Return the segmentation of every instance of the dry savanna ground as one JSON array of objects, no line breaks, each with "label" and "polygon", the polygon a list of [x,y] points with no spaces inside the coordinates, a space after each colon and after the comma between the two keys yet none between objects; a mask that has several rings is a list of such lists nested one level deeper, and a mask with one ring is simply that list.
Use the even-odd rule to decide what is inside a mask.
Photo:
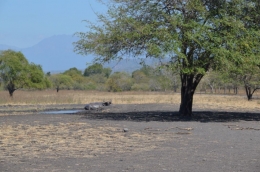
[{"label": "dry savanna ground", "polygon": [[[0,91],[0,115],[5,113],[5,111],[9,112],[12,111],[12,114],[17,114],[14,112],[19,111],[19,115],[21,111],[36,110],[34,111],[42,110],[48,105],[66,105],[67,108],[70,108],[74,105],[82,105],[93,102],[100,102],[110,100],[115,104],[148,104],[152,103],[163,104],[171,104],[180,105],[180,94],[171,92],[123,92],[115,93],[107,92],[85,91],[62,90],[58,93],[52,89],[52,91],[16,91],[13,98],[9,98],[8,92],[4,91]],[[211,109],[215,110],[217,109],[236,110],[238,109],[244,111],[255,111],[259,110],[260,106],[260,99],[255,99],[252,101],[247,101],[245,94],[235,95],[227,95],[205,94],[195,94],[194,99],[194,108],[205,109],[209,110]],[[260,95],[257,93],[253,96],[257,97]]]},{"label": "dry savanna ground", "polygon": [[[94,124],[89,121],[66,121],[62,120],[54,124],[48,122],[43,124],[36,118],[31,123],[7,122],[1,122],[0,129],[0,164],[12,161],[22,163],[23,159],[33,159],[41,157],[49,158],[66,157],[80,157],[89,158],[115,152],[120,153],[149,151],[158,148],[166,139],[186,137],[185,136],[193,133],[193,128],[189,127],[176,128],[159,130],[151,128],[146,128],[141,131],[122,132],[122,126],[106,124],[98,125]],[[11,99],[6,92],[0,91],[0,116],[5,117],[8,115],[22,115],[33,114],[40,110],[42,110],[49,105],[62,105],[72,107],[78,105],[82,106],[87,103],[104,101],[105,100],[110,100],[115,104],[148,104],[152,103],[165,104],[180,104],[180,94],[171,92],[131,92],[113,93],[105,92],[75,91],[63,90],[58,93],[54,91],[16,91]],[[237,95],[223,95],[201,94],[196,94],[194,98],[194,107],[200,109],[222,109],[228,111],[238,110],[245,111],[260,111],[260,103],[258,99],[248,102],[245,96]]]},{"label": "dry savanna ground", "polygon": [[[167,138],[173,137],[170,133],[158,134],[153,131],[147,130],[141,133],[137,132],[126,133],[122,132],[122,128],[115,126],[104,125],[100,126],[94,125],[90,123],[77,121],[71,122],[59,122],[55,124],[39,124],[39,120],[35,120],[32,124],[17,123],[5,124],[0,125],[0,142],[1,148],[0,161],[7,159],[19,160],[25,157],[36,158],[42,156],[50,158],[54,158],[62,156],[77,157],[93,157],[102,154],[112,152],[137,152],[150,150],[156,147],[156,145],[151,145],[150,140],[161,142]],[[177,103],[179,96],[178,94],[149,92],[145,93],[139,92],[109,93],[105,92],[75,91],[61,91],[57,93],[54,91],[16,91],[13,98],[10,98],[7,93],[2,91],[1,94],[0,116],[21,115],[28,115],[37,113],[50,105],[59,107],[63,109],[73,108],[74,105],[78,107],[78,104],[83,105],[87,103],[104,101],[105,100],[111,100],[115,104],[136,104],[159,103]],[[86,154],[86,148],[88,151]]]},{"label": "dry savanna ground", "polygon": [[50,124],[38,125],[40,124],[30,125],[19,124],[15,125],[0,125],[0,142],[1,148],[0,161],[3,161],[7,159],[17,160],[25,158],[38,158],[42,156],[46,158],[69,157],[82,157],[86,158],[109,153],[115,152],[119,153],[147,151],[156,147],[156,145],[151,145],[149,141],[160,142],[172,136],[172,135],[164,133],[163,136],[161,135],[149,132],[144,133],[132,132],[128,134],[124,133],[121,128],[107,125],[105,126],[97,126],[89,123],[73,122],[67,123],[60,123],[56,125]]}]

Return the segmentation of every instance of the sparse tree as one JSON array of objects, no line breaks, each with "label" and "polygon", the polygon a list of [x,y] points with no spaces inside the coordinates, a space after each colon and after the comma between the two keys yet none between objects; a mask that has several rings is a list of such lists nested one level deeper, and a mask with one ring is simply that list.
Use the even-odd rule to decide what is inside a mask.
[{"label": "sparse tree", "polygon": [[47,78],[46,79],[43,71],[40,65],[38,65],[31,63],[31,65],[21,52],[17,52],[12,50],[5,50],[7,51],[2,51],[0,54],[0,78],[3,83],[5,88],[9,91],[9,95],[12,97],[15,90],[23,88],[34,88],[43,89],[49,87],[50,87],[50,83]]},{"label": "sparse tree", "polygon": [[136,91],[148,91],[150,90],[149,83],[149,77],[147,76],[146,75],[142,70],[136,70],[132,72],[132,76],[134,84],[132,85],[131,90]]},{"label": "sparse tree", "polygon": [[146,83],[150,80],[149,79],[143,71],[139,70],[136,70],[132,72],[132,78],[133,78],[135,83]]},{"label": "sparse tree", "polygon": [[92,65],[91,65],[86,68],[84,72],[84,76],[89,76],[98,74],[102,74],[107,78],[108,78],[112,71],[110,68],[105,68],[101,65],[103,64],[96,63]]},{"label": "sparse tree", "polygon": [[50,76],[50,81],[51,79],[52,84],[55,88],[57,92],[58,93],[60,89],[69,88],[73,85],[73,81],[71,77],[67,75],[61,74],[54,74]]},{"label": "sparse tree", "polygon": [[77,69],[78,68],[73,67],[75,68],[70,68],[70,69],[65,71],[65,72],[62,73],[65,75],[70,76],[73,81],[72,88],[73,89],[83,90],[86,84],[86,80],[87,81],[85,77],[82,75],[82,71]]},{"label": "sparse tree", "polygon": [[[259,88],[260,90],[260,69],[259,67],[254,65],[248,68],[244,68],[244,69],[239,71],[241,72],[237,74],[238,76],[237,78],[243,83],[245,90],[248,101],[252,100],[253,95]],[[238,72],[237,70],[236,72]]]},{"label": "sparse tree", "polygon": [[133,86],[133,81],[130,75],[124,72],[116,72],[114,73],[110,76],[106,82],[106,86],[107,84],[108,91],[118,92],[123,91],[127,91],[131,90],[132,84]]},{"label": "sparse tree", "polygon": [[75,76],[82,76],[82,71],[79,70],[75,67],[71,68],[70,69],[65,71],[64,73],[63,71],[63,74],[71,76],[73,78]]}]

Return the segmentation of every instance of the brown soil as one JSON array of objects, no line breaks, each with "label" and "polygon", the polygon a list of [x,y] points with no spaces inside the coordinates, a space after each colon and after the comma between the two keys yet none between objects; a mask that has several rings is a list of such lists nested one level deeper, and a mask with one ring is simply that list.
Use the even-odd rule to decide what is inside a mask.
[{"label": "brown soil", "polygon": [[[248,112],[242,109],[215,109],[207,110],[194,107],[194,115],[190,118],[180,117],[177,112],[179,105],[169,104],[134,104],[132,105],[112,105],[97,111],[83,111],[84,105],[62,105],[40,106],[4,106],[0,107],[0,150],[0,171],[99,171],[109,171],[113,172],[120,171],[191,171],[196,172],[221,171],[260,171],[260,112]],[[72,109],[79,111],[75,114],[42,114],[43,109],[50,110],[57,110]]]}]

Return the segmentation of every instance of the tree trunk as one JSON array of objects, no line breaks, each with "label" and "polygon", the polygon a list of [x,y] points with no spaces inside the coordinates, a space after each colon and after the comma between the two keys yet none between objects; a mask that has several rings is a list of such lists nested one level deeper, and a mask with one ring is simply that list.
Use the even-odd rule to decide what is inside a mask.
[{"label": "tree trunk", "polygon": [[13,94],[15,90],[8,90],[9,92],[10,97],[13,97]]},{"label": "tree trunk", "polygon": [[175,94],[177,91],[177,86],[175,84],[173,87]]},{"label": "tree trunk", "polygon": [[9,92],[10,97],[13,97],[13,94],[16,89],[15,90],[15,85],[13,83],[9,83],[7,86],[7,88]]},{"label": "tree trunk", "polygon": [[180,115],[187,116],[192,116],[192,110],[193,100],[193,96],[195,92],[197,86],[203,76],[203,75],[200,74],[195,77],[193,75],[183,74],[181,76],[181,83],[182,81],[181,90],[181,102],[179,111]]},{"label": "tree trunk", "polygon": [[257,87],[252,90],[251,87],[252,86],[250,86],[246,84],[245,83],[246,96],[247,94],[248,101],[252,100],[252,97],[254,93],[257,89],[260,89],[260,88]]},{"label": "tree trunk", "polygon": [[180,115],[187,116],[191,116],[192,114],[193,97],[194,93],[189,87],[182,87],[181,90],[181,102],[179,111]]},{"label": "tree trunk", "polygon": [[236,86],[232,89],[234,89],[234,94],[238,95],[237,94],[238,92],[238,87]]},{"label": "tree trunk", "polygon": [[211,92],[213,95],[214,91],[214,86],[210,84],[208,84],[211,89]]},{"label": "tree trunk", "polygon": [[248,100],[248,101],[252,100],[252,98],[251,87],[245,83],[245,87],[246,93]]},{"label": "tree trunk", "polygon": [[59,92],[59,85],[56,89],[57,93]]}]

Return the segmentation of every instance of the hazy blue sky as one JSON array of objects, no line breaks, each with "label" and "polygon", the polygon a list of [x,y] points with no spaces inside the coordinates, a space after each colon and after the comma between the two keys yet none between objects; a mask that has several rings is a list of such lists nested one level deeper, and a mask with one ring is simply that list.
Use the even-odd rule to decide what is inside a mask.
[{"label": "hazy blue sky", "polygon": [[64,34],[69,35],[79,31],[87,31],[86,24],[83,20],[89,20],[94,21],[96,20],[96,16],[94,12],[105,12],[106,8],[99,3],[95,0],[0,0],[0,44],[4,44],[9,45],[16,46],[20,48],[25,48],[33,45],[37,43],[43,39],[51,36],[56,35]]}]

